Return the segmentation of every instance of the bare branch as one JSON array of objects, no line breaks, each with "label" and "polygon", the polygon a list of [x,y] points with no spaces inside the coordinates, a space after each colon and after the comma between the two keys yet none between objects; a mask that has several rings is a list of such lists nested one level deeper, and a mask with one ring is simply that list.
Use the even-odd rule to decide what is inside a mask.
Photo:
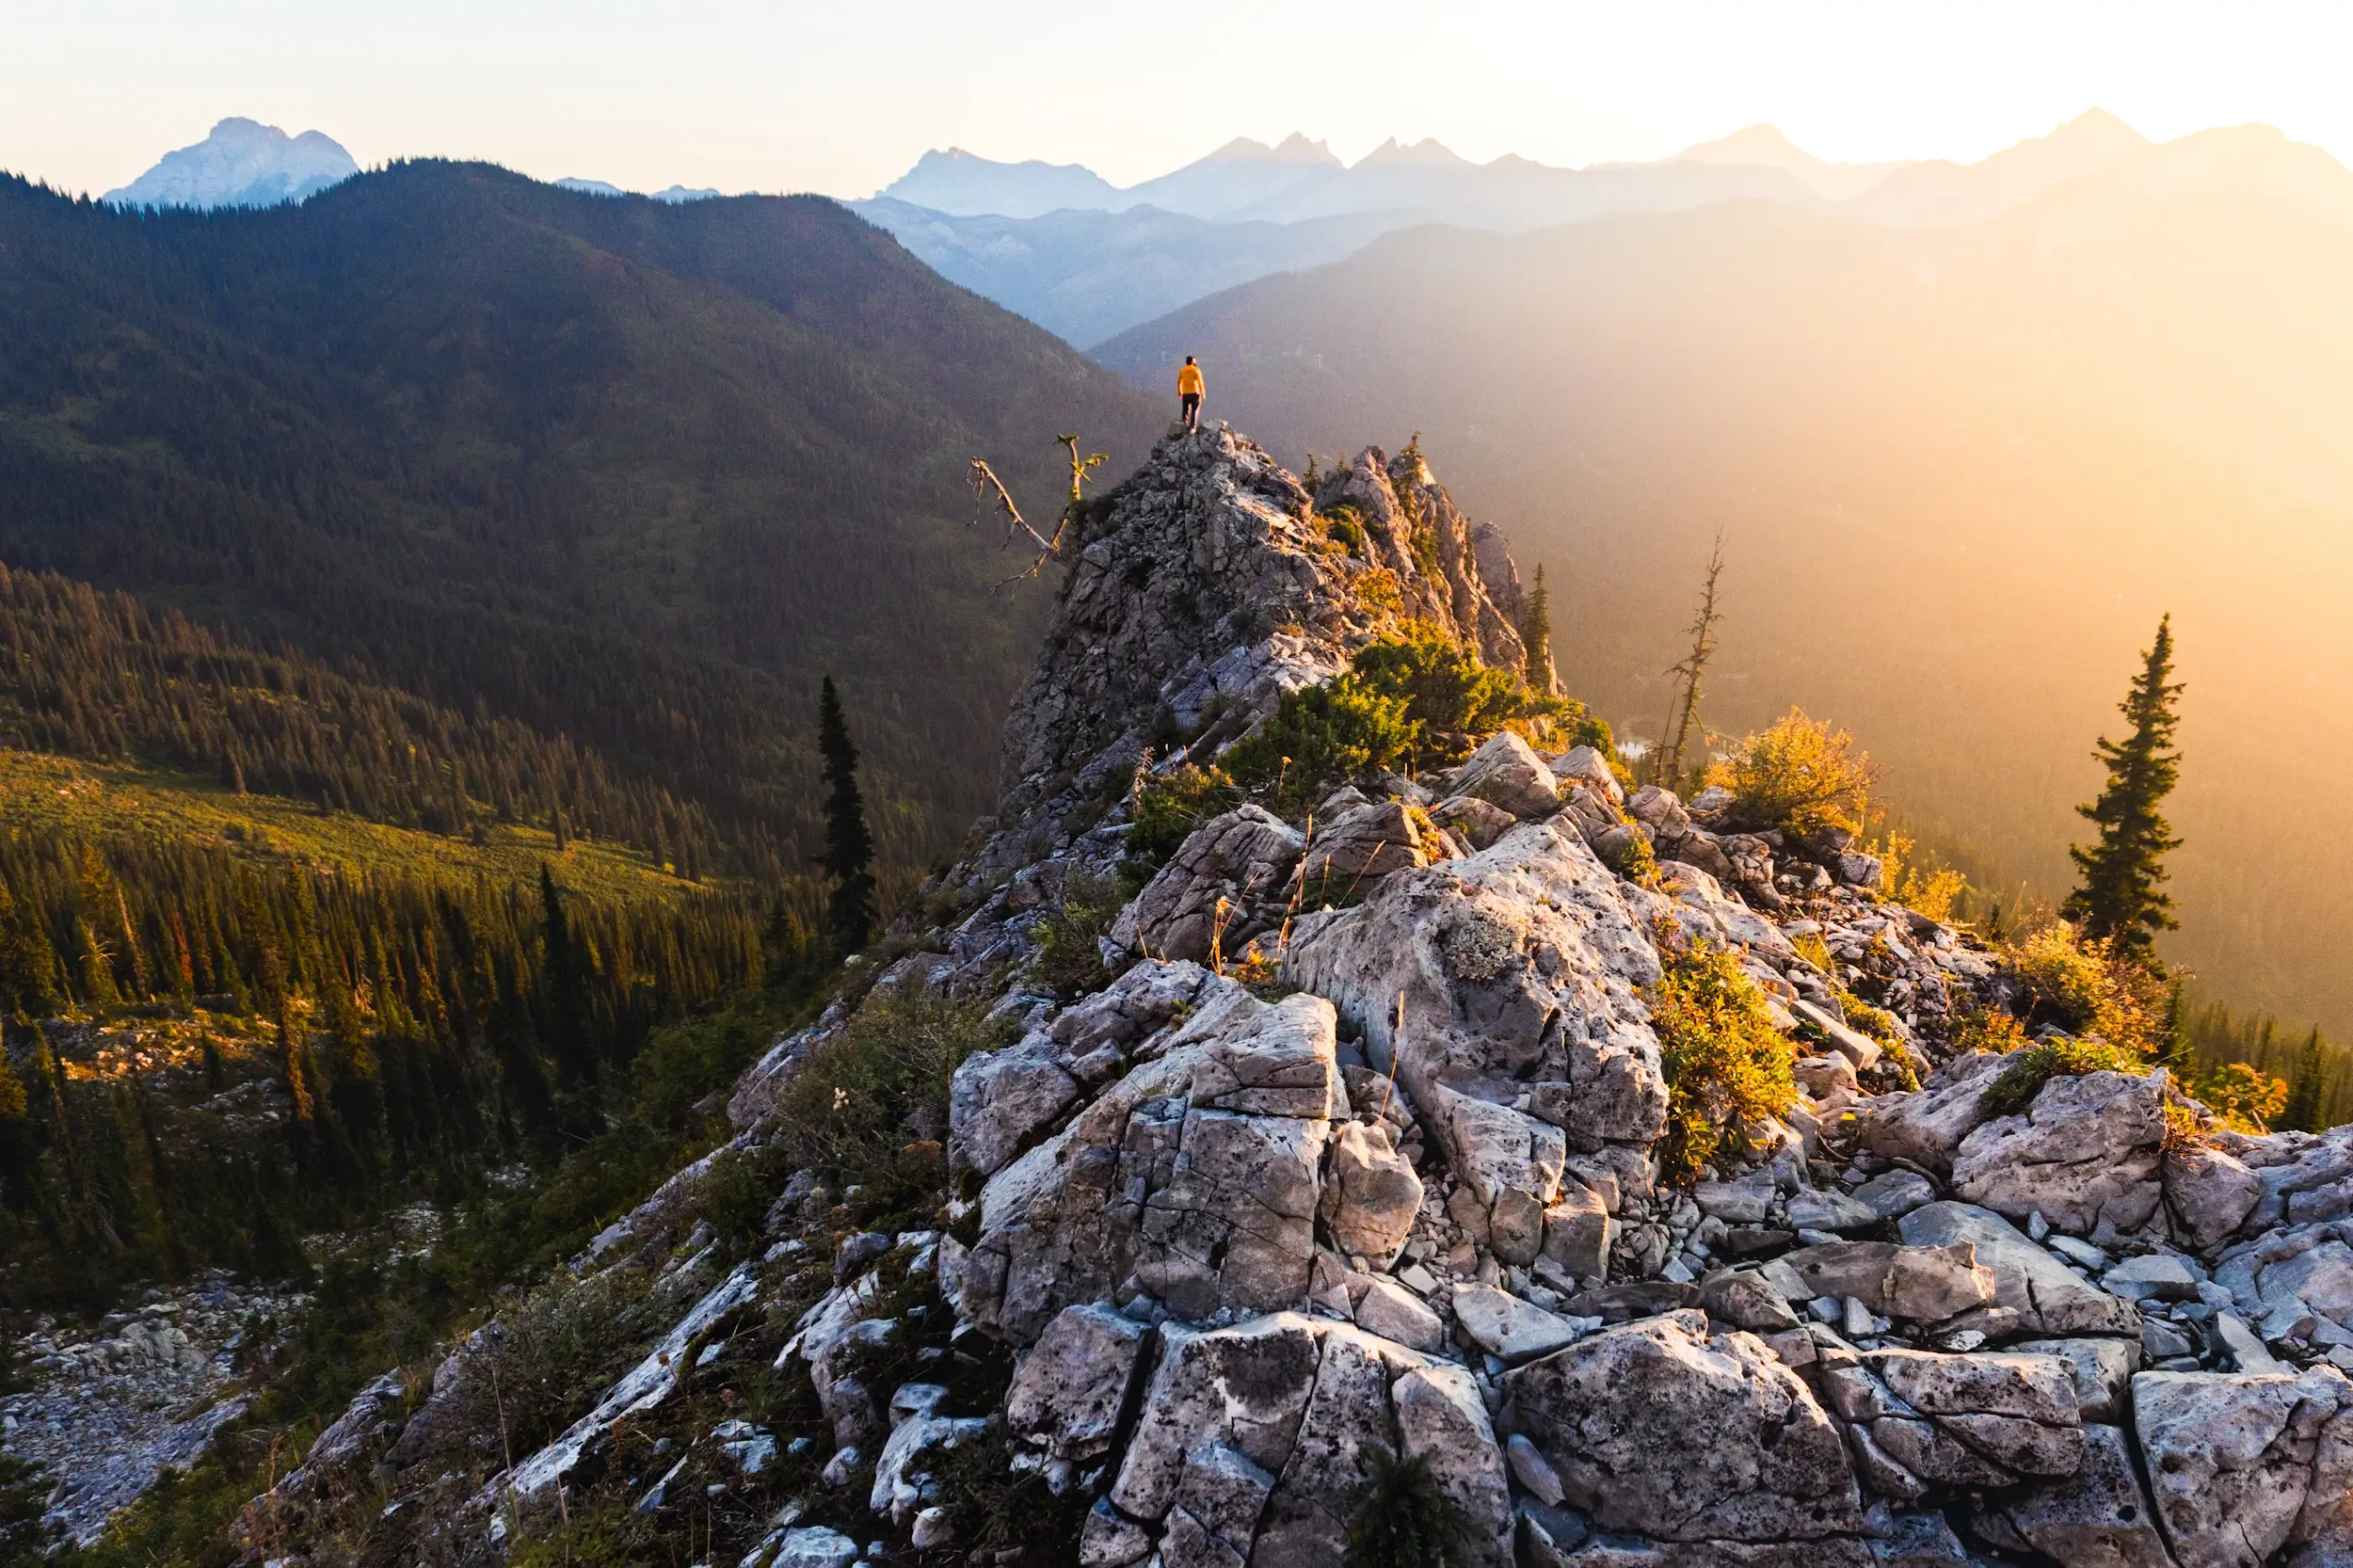
[{"label": "bare branch", "polygon": [[1009,489],[986,461],[976,456],[970,463],[967,481],[981,503],[995,498],[989,514],[1002,513],[1007,520],[1004,546],[1009,548],[1023,534],[1037,547],[1038,554],[1028,568],[996,585],[1000,587],[1039,575],[1048,561],[1059,556],[1062,540],[1083,498],[1083,485],[1090,472],[1106,461],[1108,456],[1098,453],[1080,457],[1076,435],[1060,435],[1056,440],[1068,448],[1071,472],[1069,497],[1050,538],[1039,533],[1022,515]]}]

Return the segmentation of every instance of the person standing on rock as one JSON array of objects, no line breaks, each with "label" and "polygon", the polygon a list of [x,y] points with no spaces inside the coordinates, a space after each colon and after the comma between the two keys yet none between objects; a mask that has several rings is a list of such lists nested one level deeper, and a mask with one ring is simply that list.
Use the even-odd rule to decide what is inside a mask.
[{"label": "person standing on rock", "polygon": [[1178,374],[1177,385],[1180,400],[1180,425],[1187,430],[1197,429],[1199,409],[1205,391],[1204,376],[1193,356],[1188,355]]}]

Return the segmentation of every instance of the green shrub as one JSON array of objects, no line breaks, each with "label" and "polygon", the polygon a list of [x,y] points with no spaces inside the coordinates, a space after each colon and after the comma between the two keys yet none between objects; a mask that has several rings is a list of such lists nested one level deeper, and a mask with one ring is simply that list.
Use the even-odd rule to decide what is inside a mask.
[{"label": "green shrub", "polygon": [[836,1188],[862,1187],[852,1212],[859,1223],[879,1228],[886,1220],[927,1224],[947,1195],[946,1133],[952,1073],[968,1054],[1008,1044],[1009,1029],[988,1021],[983,1006],[949,1001],[904,987],[864,1005],[840,1037],[812,1052],[778,1102],[776,1149],[789,1168],[815,1168]]},{"label": "green shrub", "polygon": [[1349,1522],[1343,1562],[1349,1568],[1459,1568],[1473,1560],[1474,1534],[1461,1508],[1442,1490],[1425,1454],[1401,1460],[1385,1447],[1374,1446],[1368,1450],[1369,1475],[1360,1491]]},{"label": "green shrub", "polygon": [[1485,665],[1435,627],[1417,622],[1399,634],[1363,648],[1353,660],[1353,671],[1370,691],[1382,696],[1405,699],[1407,719],[1415,726],[1416,760],[1422,766],[1447,765],[1461,760],[1477,744],[1514,722],[1561,714],[1569,706],[1561,699],[1530,690],[1517,673]]},{"label": "green shrub", "polygon": [[1663,1174],[1671,1182],[1687,1183],[1731,1144],[1748,1153],[1745,1128],[1785,1113],[1797,1099],[1791,1048],[1771,1021],[1763,992],[1726,949],[1688,939],[1664,921],[1658,934],[1663,974],[1647,994],[1669,1092],[1668,1126],[1657,1146]]},{"label": "green shrub", "polygon": [[1038,928],[1040,949],[1032,969],[1033,976],[1065,1000],[1098,990],[1112,979],[1104,967],[1098,943],[1118,913],[1120,902],[1111,889],[1097,882],[1074,876],[1065,883],[1062,906]]},{"label": "green shrub", "polygon": [[1089,1502],[1084,1490],[1076,1487],[1058,1496],[1036,1469],[1014,1469],[1016,1448],[1000,1428],[995,1426],[979,1436],[924,1455],[940,1505],[948,1509],[959,1548],[983,1550],[1028,1544],[1023,1562],[1077,1562],[1076,1549]]},{"label": "green shrub", "polygon": [[2069,1033],[2095,1037],[2144,1057],[2162,1051],[2168,1036],[2166,981],[2109,943],[2084,937],[2073,924],[2055,920],[2006,953],[2009,968],[2029,990],[2030,1017],[2055,1024]]},{"label": "green shrub", "polygon": [[1241,798],[1233,781],[1223,769],[1185,763],[1160,776],[1148,776],[1136,787],[1131,810],[1133,824],[1124,842],[1128,857],[1157,872],[1201,823],[1231,808]]},{"label": "green shrub", "polygon": [[1992,1116],[2021,1114],[2029,1108],[2044,1085],[2054,1077],[2082,1075],[2101,1071],[2114,1071],[2137,1075],[2148,1071],[2148,1064],[2135,1051],[2100,1039],[2059,1036],[2014,1052],[1981,1098],[1981,1107]]},{"label": "green shrub", "polygon": [[1364,555],[1366,548],[1366,537],[1360,515],[1353,505],[1343,505],[1317,514],[1326,536],[1353,554]]},{"label": "green shrub", "polygon": [[1735,796],[1735,814],[1743,825],[1761,830],[1777,829],[1803,835],[1833,828],[1859,834],[1869,790],[1876,776],[1867,756],[1851,753],[1852,735],[1812,719],[1795,707],[1763,733],[1747,736],[1731,758],[1711,769],[1709,782],[1730,789]]},{"label": "green shrub", "polygon": [[1282,810],[1292,810],[1314,802],[1328,786],[1378,768],[1395,767],[1411,761],[1417,735],[1403,698],[1379,695],[1353,675],[1345,674],[1320,684],[1283,695],[1276,712],[1259,728],[1228,750],[1224,760],[1232,776],[1247,787],[1271,792]]}]

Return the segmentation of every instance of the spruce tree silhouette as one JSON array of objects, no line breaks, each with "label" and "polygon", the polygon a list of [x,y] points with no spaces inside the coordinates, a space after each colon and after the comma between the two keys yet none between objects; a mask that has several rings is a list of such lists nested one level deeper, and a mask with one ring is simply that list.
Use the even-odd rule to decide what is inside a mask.
[{"label": "spruce tree silhouette", "polygon": [[2111,941],[2120,952],[2154,965],[2154,935],[2176,927],[2171,900],[2160,888],[2167,877],[2163,857],[2180,844],[2158,808],[2178,781],[2181,759],[2172,743],[2178,721],[2176,700],[2184,687],[2171,681],[2173,646],[2169,615],[2161,619],[2153,646],[2143,652],[2143,667],[2119,709],[2131,727],[2121,743],[2101,739],[2096,753],[2107,768],[2108,781],[2096,802],[2077,809],[2101,829],[2096,845],[2070,849],[2083,882],[2062,905],[2062,915],[2080,922],[2087,936]]},{"label": "spruce tree silhouette", "polygon": [[824,851],[819,861],[834,882],[828,911],[829,933],[839,952],[846,955],[864,948],[872,935],[875,918],[875,885],[872,871],[873,849],[857,780],[858,754],[852,741],[837,689],[829,674],[821,684],[819,747],[828,788],[824,808]]}]

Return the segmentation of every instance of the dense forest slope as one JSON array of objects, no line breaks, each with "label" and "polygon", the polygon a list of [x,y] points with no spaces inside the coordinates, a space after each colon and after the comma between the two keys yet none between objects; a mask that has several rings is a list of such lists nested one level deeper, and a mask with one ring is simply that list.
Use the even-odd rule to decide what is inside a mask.
[{"label": "dense forest slope", "polygon": [[774,879],[812,852],[814,683],[828,669],[840,678],[872,767],[885,856],[902,866],[937,852],[983,805],[983,771],[940,762],[985,758],[1039,612],[1024,594],[987,592],[1005,569],[966,528],[965,459],[986,453],[1024,494],[1055,494],[1054,435],[1066,430],[1128,464],[1153,426],[1152,405],[1036,328],[948,284],[832,201],[748,198],[680,206],[561,191],[487,166],[416,162],[359,177],[300,206],[249,213],[120,213],[8,178],[0,196],[0,560],[142,595],[153,605],[294,647],[490,725],[513,721],[601,753],[624,792],[664,792],[705,812],[718,862]]},{"label": "dense forest slope", "polygon": [[2353,262],[2353,224],[2265,174],[2260,151],[2224,141],[2202,176],[2086,180],[1978,228],[1908,232],[1758,204],[1602,221],[1511,238],[1431,229],[1388,237],[1347,263],[1228,291],[1102,346],[1100,356],[1149,386],[1184,352],[1208,365],[1211,413],[1261,431],[1287,460],[1337,452],[1366,428],[1421,436],[1467,509],[1513,519],[1522,558],[1547,564],[1562,677],[1623,728],[1655,736],[1709,538],[1727,533],[1724,640],[1707,717],[1736,735],[1798,702],[1850,726],[1888,768],[1888,792],[1925,823],[2048,891],[2067,886],[2066,850],[2099,776],[2089,751],[2161,611],[2174,611],[2187,688],[2177,884],[2185,924],[2169,950],[2220,994],[2319,1021],[2337,1033],[2353,1024],[2353,977],[2341,962],[2353,863],[2339,839],[2306,828],[2331,814],[2330,783],[2353,764],[2340,713],[2353,662],[2343,604],[2353,577],[2343,367],[2353,354],[2353,317],[2334,282]]}]

